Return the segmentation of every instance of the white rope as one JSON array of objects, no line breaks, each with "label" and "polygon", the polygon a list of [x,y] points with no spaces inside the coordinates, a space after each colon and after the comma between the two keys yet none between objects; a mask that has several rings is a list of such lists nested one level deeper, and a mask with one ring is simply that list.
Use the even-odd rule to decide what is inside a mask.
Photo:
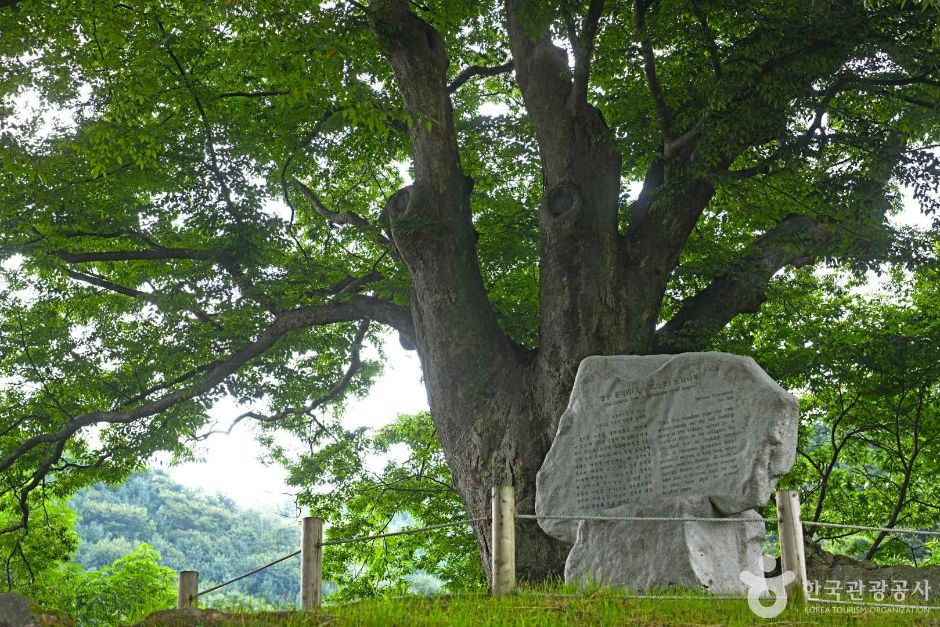
[{"label": "white rope", "polygon": [[812,526],[836,528],[875,531],[880,531],[892,533],[907,533],[921,535],[935,536],[940,537],[940,531],[935,531],[921,530],[906,528],[892,528],[865,526],[833,523],[809,521],[805,520],[801,522],[805,526]]},{"label": "white rope", "polygon": [[[612,598],[636,600],[717,600],[721,601],[732,600],[749,600],[747,595],[718,594],[706,595],[664,595],[615,593],[610,595]],[[571,598],[589,598],[588,596],[576,594],[542,593],[530,592],[526,591],[524,596],[537,596]],[[761,600],[775,600],[774,595],[761,594],[757,598]]]},{"label": "white rope", "polygon": [[419,533],[449,527],[466,525],[478,522],[482,522],[490,520],[489,516],[480,518],[469,519],[439,524],[420,528],[416,528],[367,536],[362,536],[323,541],[318,546],[329,546],[363,541],[369,541],[384,538]]},{"label": "white rope", "polygon": [[747,522],[751,523],[764,522],[777,523],[780,519],[772,518],[732,517],[693,517],[689,516],[675,517],[620,516],[563,515],[517,514],[515,518],[536,520],[540,519],[557,520],[590,521],[617,521],[640,522],[644,521],[657,522]]},{"label": "white rope", "polygon": [[940,606],[932,605],[911,605],[884,603],[856,601],[848,601],[825,599],[807,597],[805,601],[817,603],[843,605],[851,605],[875,607],[881,607],[901,609],[911,609],[927,611],[931,611],[940,610]]}]

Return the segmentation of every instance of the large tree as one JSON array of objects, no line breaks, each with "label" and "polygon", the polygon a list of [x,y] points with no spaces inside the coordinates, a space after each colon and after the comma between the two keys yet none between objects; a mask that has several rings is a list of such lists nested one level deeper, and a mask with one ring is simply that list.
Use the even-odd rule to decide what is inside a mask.
[{"label": "large tree", "polygon": [[[940,168],[930,146],[939,139],[940,65],[937,9],[926,3],[766,0],[369,1],[234,0],[193,3],[174,0],[0,1],[0,144],[0,244],[4,258],[0,313],[2,396],[0,459],[4,487],[22,504],[22,516],[5,530],[23,532],[32,491],[63,493],[100,476],[117,477],[161,449],[184,454],[186,442],[204,432],[207,408],[223,394],[268,405],[243,417],[321,434],[321,409],[367,386],[377,370],[360,357],[359,346],[389,327],[420,356],[436,431],[468,513],[486,515],[491,484],[514,483],[522,511],[533,508],[535,474],[552,440],[580,359],[595,354],[679,352],[704,348],[734,316],[755,311],[788,269],[829,261],[861,269],[920,254],[915,239],[895,231],[886,217],[899,208],[898,185],[907,184],[926,211],[935,209]],[[535,579],[559,572],[567,549],[525,522],[518,530],[517,567]],[[486,562],[490,544],[482,525],[476,539]]]}]

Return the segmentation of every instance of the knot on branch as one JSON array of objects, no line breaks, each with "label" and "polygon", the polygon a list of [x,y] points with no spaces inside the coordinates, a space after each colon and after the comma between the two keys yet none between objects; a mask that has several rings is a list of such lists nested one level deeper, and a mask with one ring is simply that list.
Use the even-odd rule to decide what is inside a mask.
[{"label": "knot on branch", "polygon": [[399,342],[402,348],[407,351],[411,351],[416,350],[417,346],[414,338],[410,335],[403,332],[399,332],[398,336]]},{"label": "knot on branch", "polygon": [[520,83],[525,82],[530,83],[532,94],[536,102],[544,100],[553,102],[556,106],[567,101],[572,84],[571,77],[571,72],[566,51],[550,42],[545,41],[535,46],[531,56],[526,60],[524,72],[519,77]]},{"label": "knot on branch", "polygon": [[564,217],[567,220],[572,220],[578,213],[582,203],[580,192],[575,186],[569,183],[561,183],[548,189],[544,196],[543,207],[546,212],[551,216],[556,219]]},{"label": "knot on branch", "polygon": [[390,222],[404,215],[408,210],[411,198],[411,190],[412,186],[406,186],[395,192],[387,201],[383,215],[387,216]]},{"label": "knot on branch", "polygon": [[446,233],[455,226],[453,218],[446,213],[442,215],[435,201],[433,193],[424,186],[416,183],[397,191],[388,201],[385,208],[394,242],[407,263],[409,255],[427,247],[430,239]]}]

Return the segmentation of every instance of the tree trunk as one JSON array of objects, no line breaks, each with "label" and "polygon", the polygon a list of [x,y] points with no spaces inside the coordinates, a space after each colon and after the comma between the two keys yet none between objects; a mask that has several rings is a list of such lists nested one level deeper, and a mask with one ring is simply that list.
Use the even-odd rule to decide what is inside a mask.
[{"label": "tree trunk", "polygon": [[[432,416],[458,490],[471,517],[489,515],[489,489],[496,484],[515,484],[521,511],[533,511],[535,476],[554,435],[554,424],[565,404],[553,405],[550,412],[541,411],[535,366],[535,353],[514,345],[501,331],[487,297],[477,262],[470,204],[471,183],[461,171],[446,78],[447,61],[440,34],[413,13],[406,0],[375,0],[370,5],[369,22],[394,72],[409,114],[418,122],[409,129],[415,168],[415,182],[392,198],[388,207],[394,241],[413,281],[412,304],[416,344],[421,360]],[[567,550],[527,522],[517,530],[517,568],[522,576],[537,580],[560,574]],[[487,525],[479,525],[475,531],[485,567],[489,573],[490,549]],[[562,388],[571,382],[557,381]]]},{"label": "tree trunk", "polygon": [[[633,267],[623,262],[630,242],[617,231],[621,160],[600,111],[587,103],[583,88],[575,90],[564,52],[544,37],[532,43],[516,19],[516,3],[507,2],[508,25],[519,82],[538,137],[546,189],[540,208],[540,342],[537,351],[518,347],[501,332],[483,285],[476,256],[470,204],[471,184],[461,171],[446,78],[447,61],[440,35],[402,0],[374,0],[370,6],[370,24],[391,66],[409,114],[419,122],[409,129],[415,168],[415,183],[396,194],[388,205],[394,241],[413,279],[412,308],[416,341],[437,433],[470,517],[488,516],[490,487],[499,484],[515,485],[519,512],[534,512],[536,474],[551,444],[581,360],[589,355],[648,352],[668,272],[646,272],[659,258],[647,251]],[[520,578],[535,581],[561,575],[568,547],[544,534],[533,521],[524,521],[517,530],[517,568]],[[487,525],[479,525],[475,531],[487,573],[491,556]],[[638,271],[647,274],[642,281],[635,280]]]},{"label": "tree trunk", "polygon": [[[492,378],[479,381],[479,394],[469,394],[466,386],[452,379],[442,380],[427,347],[438,344],[423,336],[425,331],[418,325],[418,348],[426,378],[431,411],[439,438],[458,491],[471,518],[490,516],[490,487],[502,484],[515,486],[517,513],[534,513],[536,475],[553,441],[559,418],[566,408],[579,361],[573,360],[548,369],[538,363],[534,351],[519,351],[513,360],[501,364],[492,370]],[[562,576],[569,546],[546,535],[533,520],[518,521],[516,536],[517,549],[516,556],[517,577],[521,580],[538,581]],[[486,572],[490,573],[491,550],[488,523],[476,525],[476,537]],[[584,355],[609,353],[609,345],[594,345],[584,332],[578,337],[572,337],[572,342],[586,346]],[[466,363],[466,373],[478,372],[473,363]],[[452,365],[456,371],[464,370],[459,362]]]},{"label": "tree trunk", "polygon": [[[553,438],[552,420],[547,420],[536,411],[537,401],[533,386],[531,365],[509,366],[498,381],[492,382],[491,394],[470,403],[460,403],[456,390],[432,386],[428,388],[431,409],[439,437],[458,490],[471,518],[490,516],[490,488],[495,485],[513,485],[516,490],[517,513],[534,513],[536,474]],[[520,580],[538,581],[562,574],[568,547],[543,533],[533,520],[518,521],[516,532],[516,559],[517,575]],[[490,576],[491,564],[491,541],[489,523],[482,523],[475,526],[476,538],[485,570]]]}]

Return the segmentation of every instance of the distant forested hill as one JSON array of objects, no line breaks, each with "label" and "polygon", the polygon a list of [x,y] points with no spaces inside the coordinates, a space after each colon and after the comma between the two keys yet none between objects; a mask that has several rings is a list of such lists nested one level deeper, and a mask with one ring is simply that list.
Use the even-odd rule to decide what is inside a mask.
[{"label": "distant forested hill", "polygon": [[[202,587],[229,579],[299,548],[299,528],[277,515],[241,508],[228,498],[192,490],[172,481],[166,473],[157,469],[135,474],[117,489],[99,483],[78,493],[69,504],[80,514],[75,530],[82,537],[75,560],[87,569],[100,568],[127,554],[139,543],[146,543],[157,549],[162,556],[161,563],[175,570],[198,570]],[[228,587],[278,605],[295,603],[299,588],[299,563],[293,558]]]}]

